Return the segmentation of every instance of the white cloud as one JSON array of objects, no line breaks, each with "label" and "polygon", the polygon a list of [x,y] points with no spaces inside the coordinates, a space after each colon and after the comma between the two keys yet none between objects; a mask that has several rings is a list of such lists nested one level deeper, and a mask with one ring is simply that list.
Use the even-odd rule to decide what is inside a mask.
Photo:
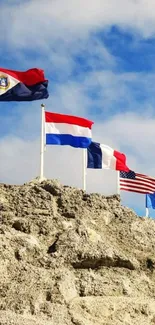
[{"label": "white cloud", "polygon": [[4,182],[14,184],[20,184],[37,176],[39,171],[38,161],[39,157],[39,149],[38,140],[34,141],[23,140],[14,136],[11,133],[9,136],[5,137],[0,140],[0,178],[1,182]]},{"label": "white cloud", "polygon": [[[32,45],[34,43],[39,46],[44,46],[46,50],[55,40],[64,41],[69,44],[71,40],[85,37],[91,32],[116,25],[121,28],[135,30],[143,36],[146,37],[151,36],[155,34],[155,4],[154,0],[137,0],[139,1],[131,0],[91,0],[93,1],[85,0],[86,1],[80,0],[31,0],[18,3],[2,5],[0,14],[1,18],[1,24],[2,28],[0,36],[3,40],[7,38],[12,44],[25,47]],[[12,28],[8,28],[8,20],[11,27]]]},{"label": "white cloud", "polygon": [[108,144],[112,146],[117,148],[127,154],[128,158],[128,164],[131,169],[136,169],[137,172],[145,173],[147,174],[151,172],[153,177],[155,174],[155,168],[154,164],[155,156],[154,146],[155,130],[155,117],[150,116],[146,113],[131,113],[127,112],[127,113],[118,114],[112,117],[108,120],[95,127],[97,141],[102,142],[102,138]]},{"label": "white cloud", "polygon": [[98,118],[105,120],[107,116],[121,113],[122,111],[141,112],[146,111],[150,118],[154,113],[154,107],[155,103],[154,96],[154,91],[155,77],[154,73],[116,73],[102,69],[98,71],[96,70],[84,73],[83,70],[77,78],[75,76],[62,83],[57,83],[52,91],[51,86],[51,95],[47,101],[47,109],[68,114],[79,114],[96,120]]}]

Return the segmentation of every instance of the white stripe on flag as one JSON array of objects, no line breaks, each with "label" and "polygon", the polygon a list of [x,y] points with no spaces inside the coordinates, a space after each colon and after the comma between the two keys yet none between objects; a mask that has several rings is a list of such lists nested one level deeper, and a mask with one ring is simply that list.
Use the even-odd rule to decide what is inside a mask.
[{"label": "white stripe on flag", "polygon": [[2,95],[12,88],[16,86],[19,83],[21,82],[17,79],[16,79],[8,74],[5,73],[0,71],[0,95]]},{"label": "white stripe on flag", "polygon": [[46,121],[45,126],[45,130],[46,134],[67,134],[75,136],[79,136],[84,137],[91,138],[92,136],[91,130],[88,128],[82,127],[77,125],[62,123],[47,123]]},{"label": "white stripe on flag", "polygon": [[115,171],[116,167],[116,159],[113,154],[114,154],[114,150],[110,147],[106,145],[102,144],[100,144],[100,146],[102,153],[102,168],[107,169],[114,169]]}]

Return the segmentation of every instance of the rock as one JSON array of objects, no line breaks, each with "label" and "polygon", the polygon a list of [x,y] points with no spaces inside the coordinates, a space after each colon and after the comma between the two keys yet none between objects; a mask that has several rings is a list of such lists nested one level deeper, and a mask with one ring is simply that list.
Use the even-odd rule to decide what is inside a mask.
[{"label": "rock", "polygon": [[121,206],[120,196],[116,195],[106,197],[96,193],[89,194],[77,189],[62,185],[56,180],[42,180],[36,179],[23,185],[10,185],[0,184],[0,294],[0,325],[105,325],[137,324],[144,325],[155,324],[155,279],[154,275],[155,265],[155,223],[153,219],[138,217],[131,209]]}]

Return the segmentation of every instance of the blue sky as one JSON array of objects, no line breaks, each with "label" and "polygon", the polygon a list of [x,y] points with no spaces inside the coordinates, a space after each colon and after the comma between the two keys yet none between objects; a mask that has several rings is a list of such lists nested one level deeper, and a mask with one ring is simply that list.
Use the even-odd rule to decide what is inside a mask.
[{"label": "blue sky", "polygon": [[[73,114],[92,119],[95,123],[93,129],[94,140],[104,143],[126,154],[129,167],[133,170],[155,176],[155,156],[154,144],[155,132],[155,4],[153,0],[146,1],[122,0],[109,0],[102,1],[98,0],[70,0],[44,1],[38,0],[16,1],[6,0],[0,2],[0,37],[1,45],[0,49],[1,67],[24,71],[30,68],[37,67],[44,69],[46,76],[49,80],[49,90],[50,96],[45,102],[46,110],[69,114]],[[39,150],[40,122],[41,112],[40,107],[41,101],[26,103],[2,103],[0,111],[1,126],[0,131],[0,182],[21,184],[39,175]],[[81,151],[70,148],[56,148],[51,147],[46,149],[45,160],[45,177],[56,178],[65,184],[81,187]],[[87,175],[87,188],[89,192],[99,192],[103,194],[113,194],[116,190],[116,174],[110,171],[89,171]],[[145,196],[128,193],[121,193],[122,203],[132,208],[142,216],[145,212]],[[154,211],[151,211],[151,216],[155,215]]]}]

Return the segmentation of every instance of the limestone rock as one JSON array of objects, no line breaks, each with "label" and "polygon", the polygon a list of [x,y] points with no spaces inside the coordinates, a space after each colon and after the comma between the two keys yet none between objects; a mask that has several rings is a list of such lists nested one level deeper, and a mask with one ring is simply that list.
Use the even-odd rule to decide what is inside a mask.
[{"label": "limestone rock", "polygon": [[115,195],[107,197],[97,194],[88,194],[81,190],[62,185],[56,180],[43,180],[35,179],[29,183],[19,186],[0,184],[0,325],[107,325],[136,324],[144,325],[155,324],[155,223],[153,219],[143,218],[138,217],[133,211],[121,205],[119,196]]}]

